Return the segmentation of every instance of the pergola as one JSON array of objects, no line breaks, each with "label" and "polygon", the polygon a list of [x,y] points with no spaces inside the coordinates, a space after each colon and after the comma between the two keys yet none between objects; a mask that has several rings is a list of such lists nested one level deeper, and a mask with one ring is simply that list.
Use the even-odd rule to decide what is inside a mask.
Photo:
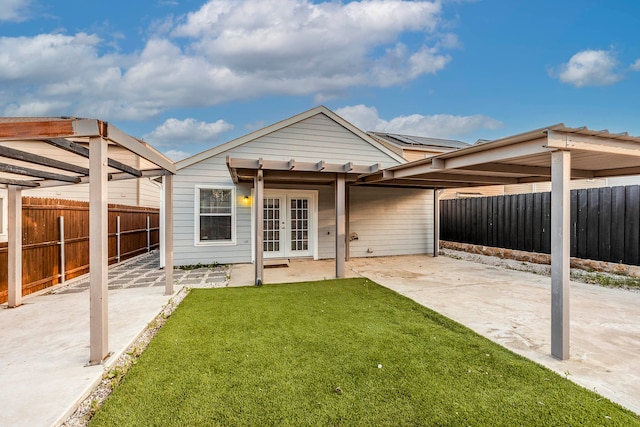
[{"label": "pergola", "polygon": [[[344,263],[348,256],[346,241],[348,222],[348,188],[352,185],[437,189],[552,181],[551,211],[551,354],[564,361],[569,358],[569,324],[570,188],[570,180],[640,174],[640,137],[591,130],[585,127],[573,128],[558,124],[552,126],[481,144],[382,170],[376,166],[328,165],[323,163],[298,165],[295,160],[279,162],[256,160],[228,159],[227,164],[235,181],[254,181],[256,213],[256,283],[262,282],[262,258],[261,207],[263,181],[270,179],[282,182],[316,182],[324,172],[324,182],[335,182],[336,191],[336,277],[344,276]],[[439,215],[436,207],[434,217],[435,249],[438,245]],[[434,205],[438,206],[437,191],[434,191]]]},{"label": "pergola", "polygon": [[299,162],[294,159],[284,161],[259,159],[255,160],[227,157],[227,165],[234,183],[253,183],[254,190],[255,244],[255,285],[261,285],[263,281],[264,259],[263,255],[264,217],[263,207],[265,182],[273,184],[291,183],[304,184],[327,185],[331,184],[335,186],[336,261],[336,277],[340,278],[345,276],[345,262],[349,257],[348,248],[345,237],[349,235],[348,226],[348,184],[354,184],[360,176],[380,170],[380,164],[366,165],[355,165],[351,162],[340,164],[334,164],[323,161],[315,162]]},{"label": "pergola", "polygon": [[[128,135],[106,122],[94,119],[70,118],[0,118],[0,187],[8,188],[8,307],[19,307],[22,303],[22,190],[81,184],[89,184],[90,246],[90,364],[100,364],[109,354],[108,331],[108,181],[162,176],[164,184],[164,220],[165,294],[173,294],[172,201],[172,179],[175,169],[173,162],[144,142]],[[115,160],[111,154],[117,149],[120,160]],[[127,154],[122,161],[122,151]]]}]

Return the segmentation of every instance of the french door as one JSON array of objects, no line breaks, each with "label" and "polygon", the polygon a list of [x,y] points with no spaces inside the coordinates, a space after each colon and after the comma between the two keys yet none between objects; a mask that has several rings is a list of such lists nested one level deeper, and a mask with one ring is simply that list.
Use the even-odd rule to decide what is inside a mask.
[{"label": "french door", "polygon": [[264,254],[265,258],[285,258],[314,256],[314,215],[314,192],[302,191],[265,191],[263,219],[264,230],[263,243]]}]

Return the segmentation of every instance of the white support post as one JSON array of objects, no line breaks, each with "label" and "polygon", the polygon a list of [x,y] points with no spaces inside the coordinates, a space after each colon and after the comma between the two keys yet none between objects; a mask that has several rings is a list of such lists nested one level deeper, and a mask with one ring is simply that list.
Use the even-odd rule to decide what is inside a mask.
[{"label": "white support post", "polygon": [[116,262],[119,263],[121,259],[121,217],[118,215],[116,218]]},{"label": "white support post", "polygon": [[164,191],[163,195],[164,207],[163,213],[164,223],[164,237],[163,241],[164,245],[164,252],[165,288],[165,295],[171,295],[174,293],[173,282],[173,269],[174,265],[173,256],[173,175],[165,175],[163,178],[163,185]]},{"label": "white support post", "polygon": [[552,191],[551,200],[551,350],[552,356],[561,360],[567,360],[570,356],[570,313],[569,309],[570,291],[569,281],[570,265],[570,187],[571,151],[553,151],[551,156]]},{"label": "white support post", "polygon": [[108,219],[108,191],[107,142],[100,137],[92,137],[89,142],[90,154],[89,166],[90,170],[90,234],[89,238],[90,244],[90,354],[89,364],[100,364],[108,355]]},{"label": "white support post", "polygon": [[8,307],[19,307],[22,303],[22,199],[20,187],[9,185],[8,188],[8,284]]},{"label": "white support post", "polygon": [[255,285],[260,287],[263,283],[264,263],[264,179],[263,170],[261,169],[256,172],[254,179],[254,215],[256,223],[255,228]]},{"label": "white support post", "polygon": [[147,253],[149,253],[151,248],[150,226],[150,218],[147,214],[146,221],[146,228],[147,248]]},{"label": "white support post", "polygon": [[434,238],[433,253],[433,257],[438,257],[439,253],[440,233],[440,221],[439,198],[439,191],[436,187],[433,190],[433,201],[434,205],[433,207],[434,211],[433,215],[434,221]]},{"label": "white support post", "polygon": [[345,174],[336,174],[335,191],[335,213],[336,229],[335,233],[336,253],[336,277],[341,278],[345,277],[346,238],[346,228],[345,201],[346,197],[345,180]]},{"label": "white support post", "polygon": [[345,241],[346,239],[345,248],[345,261],[349,261],[350,257],[350,243],[351,241],[350,236],[351,232],[350,231],[350,196],[351,186],[347,185],[345,188]]},{"label": "white support post", "polygon": [[65,284],[66,278],[66,262],[65,239],[65,233],[64,216],[60,216],[59,219],[60,244],[60,271],[61,283]]}]

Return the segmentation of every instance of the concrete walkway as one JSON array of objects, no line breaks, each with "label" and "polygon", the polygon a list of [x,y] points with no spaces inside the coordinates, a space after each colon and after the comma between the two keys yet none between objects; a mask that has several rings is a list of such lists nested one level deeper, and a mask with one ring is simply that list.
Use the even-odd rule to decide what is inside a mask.
[{"label": "concrete walkway", "polygon": [[[112,353],[103,366],[85,366],[89,358],[89,306],[88,277],[80,278],[43,295],[25,298],[23,306],[8,310],[6,304],[0,306],[0,426],[48,426],[60,424],[68,417],[78,402],[85,398],[101,379],[103,374],[144,330],[172,296],[164,296],[164,271],[159,269],[158,251],[112,266],[109,271],[109,347]],[[210,287],[227,286],[227,270],[220,268],[187,271],[174,270],[176,293],[184,287]]]},{"label": "concrete walkway", "polygon": [[[351,259],[347,264],[350,276],[365,276],[421,304],[465,325],[481,335],[562,375],[640,414],[640,293],[571,282],[571,360],[560,361],[550,357],[550,278],[530,273],[505,269],[447,257],[415,256],[396,257],[364,258]],[[333,276],[335,263],[331,261],[292,261],[287,268],[264,269],[265,283],[291,282],[305,280],[322,280]],[[233,267],[231,281],[233,285],[251,284],[253,279],[253,265],[238,265]]]}]

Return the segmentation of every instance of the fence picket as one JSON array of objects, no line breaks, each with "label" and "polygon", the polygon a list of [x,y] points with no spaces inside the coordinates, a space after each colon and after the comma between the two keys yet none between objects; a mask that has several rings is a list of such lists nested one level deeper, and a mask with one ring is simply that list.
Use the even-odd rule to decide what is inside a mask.
[{"label": "fence picket", "polygon": [[[441,200],[441,232],[444,240],[481,245],[490,245],[503,248],[550,253],[550,239],[551,194],[547,192],[477,198]],[[640,185],[622,187],[613,187],[573,190],[570,197],[571,213],[571,255],[581,258],[640,265]]]},{"label": "fence picket", "polygon": [[[88,272],[89,258],[89,204],[85,202],[45,198],[23,197],[23,295],[38,291]],[[116,217],[121,216],[121,260],[147,252],[149,238],[153,247],[159,246],[159,213],[158,209],[109,204],[109,262],[116,261]],[[0,243],[0,303],[7,300],[7,243]],[[145,223],[147,216],[151,220],[149,226]]]}]

